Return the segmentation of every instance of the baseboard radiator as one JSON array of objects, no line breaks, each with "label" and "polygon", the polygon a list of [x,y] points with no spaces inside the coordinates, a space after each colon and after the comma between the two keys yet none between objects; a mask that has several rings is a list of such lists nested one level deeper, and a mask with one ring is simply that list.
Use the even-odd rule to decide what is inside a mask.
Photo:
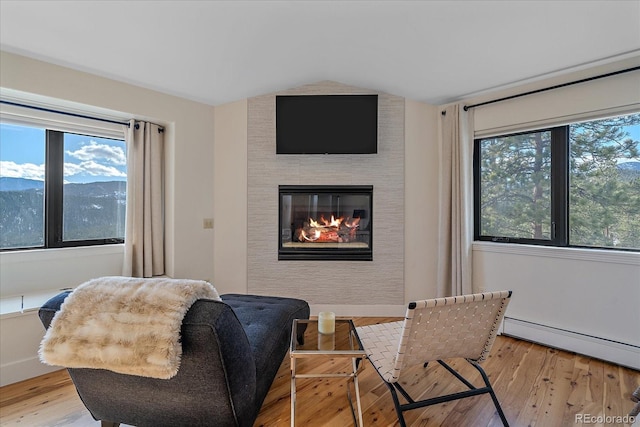
[{"label": "baseboard radiator", "polygon": [[640,371],[640,346],[629,344],[554,327],[528,321],[505,317],[502,326],[502,334],[538,343],[547,346],[573,352],[600,359]]}]

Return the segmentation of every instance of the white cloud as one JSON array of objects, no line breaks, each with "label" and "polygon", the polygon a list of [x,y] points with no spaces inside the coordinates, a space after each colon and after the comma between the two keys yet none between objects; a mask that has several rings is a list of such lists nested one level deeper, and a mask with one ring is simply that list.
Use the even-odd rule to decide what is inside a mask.
[{"label": "white cloud", "polygon": [[79,164],[66,162],[64,164],[64,177],[82,174],[84,171],[83,167]]},{"label": "white cloud", "polygon": [[37,165],[32,163],[28,163],[18,164],[12,161],[0,161],[0,177],[21,178],[39,180],[44,180],[45,176],[45,168],[44,164]]},{"label": "white cloud", "polygon": [[[114,167],[101,164],[91,161],[87,161],[79,164],[69,163],[64,163],[64,176],[67,177],[77,175],[106,176],[113,177],[126,178],[126,173]],[[23,178],[28,179],[41,180],[45,180],[45,168],[44,164],[39,165],[28,163],[18,164],[12,161],[0,161],[0,177]]]},{"label": "white cloud", "polygon": [[82,174],[87,174],[93,176],[127,177],[126,173],[112,166],[109,166],[92,161],[84,161],[79,164],[69,163],[65,163],[64,168],[64,173],[65,177]]},{"label": "white cloud", "polygon": [[90,161],[99,159],[103,162],[110,163],[116,165],[126,165],[126,158],[124,150],[120,147],[116,146],[112,146],[105,144],[99,144],[95,141],[91,140],[89,144],[83,146],[77,150],[73,151],[66,151],[67,154],[82,161]]}]

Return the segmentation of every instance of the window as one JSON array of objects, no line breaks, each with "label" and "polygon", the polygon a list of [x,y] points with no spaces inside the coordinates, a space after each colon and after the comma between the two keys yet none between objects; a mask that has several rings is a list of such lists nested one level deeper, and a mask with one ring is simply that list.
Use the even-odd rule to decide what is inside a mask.
[{"label": "window", "polygon": [[123,140],[2,122],[0,126],[0,249],[49,248],[115,243],[124,242],[124,233],[126,198],[126,167],[125,144]]},{"label": "window", "polygon": [[475,240],[549,245],[608,248],[640,250],[640,113],[514,134],[476,139],[474,148]]}]

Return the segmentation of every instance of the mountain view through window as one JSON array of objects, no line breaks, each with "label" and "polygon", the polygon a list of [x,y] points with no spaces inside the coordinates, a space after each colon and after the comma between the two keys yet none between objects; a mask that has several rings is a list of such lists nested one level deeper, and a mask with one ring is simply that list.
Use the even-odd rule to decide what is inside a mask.
[{"label": "mountain view through window", "polygon": [[[125,144],[123,140],[71,133],[0,122],[0,249],[26,248],[74,245],[90,242],[106,243],[124,240],[126,194],[126,165]],[[60,235],[53,238],[47,235],[56,232]]]}]

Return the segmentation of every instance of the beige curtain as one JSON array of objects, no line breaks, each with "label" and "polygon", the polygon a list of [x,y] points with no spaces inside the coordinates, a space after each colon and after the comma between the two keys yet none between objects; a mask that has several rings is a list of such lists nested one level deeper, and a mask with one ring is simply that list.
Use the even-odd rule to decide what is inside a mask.
[{"label": "beige curtain", "polygon": [[452,105],[447,107],[441,117],[442,123],[441,130],[440,185],[439,194],[440,198],[438,264],[437,293],[438,297],[466,294],[472,292],[472,276],[471,247],[473,234],[473,111],[464,111],[463,105]]},{"label": "beige curtain", "polygon": [[164,196],[164,134],[158,125],[132,120],[126,135],[127,157],[127,181],[125,243],[123,275],[135,277],[150,277],[164,274],[164,217],[163,212]]}]

